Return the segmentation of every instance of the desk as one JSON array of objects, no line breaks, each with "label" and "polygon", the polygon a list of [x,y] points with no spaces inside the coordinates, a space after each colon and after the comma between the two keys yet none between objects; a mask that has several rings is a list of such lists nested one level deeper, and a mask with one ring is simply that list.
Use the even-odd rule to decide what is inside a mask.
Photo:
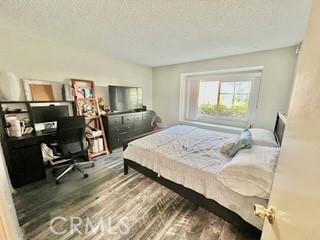
[{"label": "desk", "polygon": [[[45,178],[45,169],[42,156],[41,148],[41,144],[48,135],[54,135],[55,133],[51,134],[39,132],[34,132],[33,134],[20,137],[8,137],[6,133],[8,126],[6,119],[7,115],[16,115],[19,120],[28,119],[28,126],[35,128],[35,125],[32,107],[39,106],[48,106],[52,105],[61,106],[69,106],[69,114],[72,115],[77,112],[73,101],[0,101],[0,140],[2,145],[9,174],[13,187],[19,187],[32,182]],[[8,109],[19,109],[22,111],[17,111],[9,112]]]},{"label": "desk", "polygon": [[41,143],[44,142],[45,138],[55,134],[55,133],[48,134],[48,133],[35,132],[34,134],[27,135],[20,137],[7,137],[4,142],[6,146],[5,147],[6,162],[8,167],[9,174],[13,187],[17,188],[32,182],[46,178],[45,168],[42,155],[41,147]]}]

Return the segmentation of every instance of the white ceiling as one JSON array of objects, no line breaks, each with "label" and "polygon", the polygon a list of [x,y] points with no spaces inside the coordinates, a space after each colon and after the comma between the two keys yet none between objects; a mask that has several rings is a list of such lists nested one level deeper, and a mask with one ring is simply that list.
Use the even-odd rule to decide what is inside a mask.
[{"label": "white ceiling", "polygon": [[31,35],[34,37],[71,44],[96,51],[106,55],[150,66],[158,66],[258,51],[295,45],[302,41],[312,0],[27,0],[0,0],[0,28],[5,28]]}]

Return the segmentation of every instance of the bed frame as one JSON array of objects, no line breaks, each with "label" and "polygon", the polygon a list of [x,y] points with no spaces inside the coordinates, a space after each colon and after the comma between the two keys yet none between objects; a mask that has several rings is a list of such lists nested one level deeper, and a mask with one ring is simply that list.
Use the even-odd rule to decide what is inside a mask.
[{"label": "bed frame", "polygon": [[[133,161],[128,159],[124,159],[124,174],[127,175],[129,167],[141,173],[164,186],[175,192],[197,205],[205,209],[232,224],[236,227],[242,232],[255,239],[260,239],[261,235],[261,231],[252,225],[247,222],[236,213],[226,208],[217,202],[211,199],[208,199],[201,194],[182,185],[169,180],[162,177],[158,177],[158,174],[151,170]],[[283,134],[285,129],[286,119],[281,113],[277,113],[276,124],[275,123],[274,133],[280,147],[283,138]],[[126,141],[123,147],[124,151],[127,147],[129,142],[130,142],[154,133],[154,132],[148,133],[131,138]]]}]

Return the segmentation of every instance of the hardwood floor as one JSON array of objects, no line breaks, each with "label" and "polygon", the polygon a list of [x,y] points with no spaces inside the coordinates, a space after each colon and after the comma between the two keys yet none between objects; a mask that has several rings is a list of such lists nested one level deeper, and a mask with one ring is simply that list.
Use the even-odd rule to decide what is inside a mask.
[{"label": "hardwood floor", "polygon": [[68,175],[60,185],[56,185],[49,172],[47,179],[18,189],[14,199],[20,224],[23,229],[26,239],[52,240],[57,239],[71,240],[82,239],[94,240],[101,239],[160,239],[164,240],[175,239],[232,240],[251,240],[244,234],[240,233],[233,226],[205,210],[194,205],[180,196],[130,168],[128,176],[123,175],[122,150],[116,150],[112,155],[98,159],[94,168],[88,168],[89,178],[83,179],[79,173],[75,172]]}]

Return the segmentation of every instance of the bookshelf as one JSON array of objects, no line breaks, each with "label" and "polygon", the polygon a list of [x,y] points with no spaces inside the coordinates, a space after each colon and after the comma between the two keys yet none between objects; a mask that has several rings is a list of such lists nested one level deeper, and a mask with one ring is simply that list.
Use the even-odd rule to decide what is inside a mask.
[{"label": "bookshelf", "polygon": [[29,127],[32,128],[32,132],[24,132],[23,135],[34,135],[36,130],[35,123],[33,122],[33,118],[31,108],[35,106],[44,106],[66,104],[69,108],[70,112],[75,112],[74,105],[74,101],[0,101],[0,138],[10,138],[9,130],[10,126],[7,122],[7,117],[15,117],[23,123],[25,129]]},{"label": "bookshelf", "polygon": [[72,94],[74,99],[77,115],[85,116],[88,127],[91,130],[86,132],[86,136],[90,143],[89,153],[89,157],[92,161],[96,157],[110,153],[109,152],[104,129],[99,108],[98,103],[95,92],[95,86],[94,81],[88,80],[75,79],[71,79],[72,90]]}]

